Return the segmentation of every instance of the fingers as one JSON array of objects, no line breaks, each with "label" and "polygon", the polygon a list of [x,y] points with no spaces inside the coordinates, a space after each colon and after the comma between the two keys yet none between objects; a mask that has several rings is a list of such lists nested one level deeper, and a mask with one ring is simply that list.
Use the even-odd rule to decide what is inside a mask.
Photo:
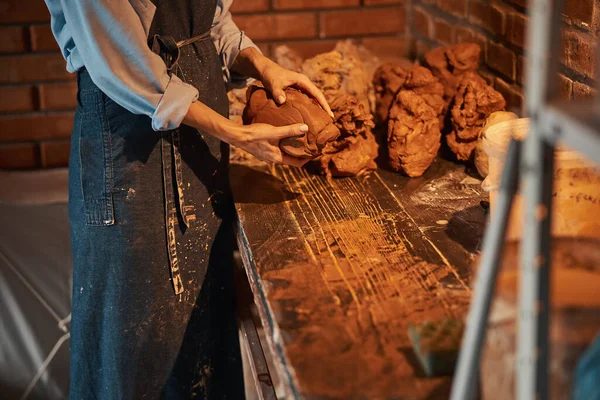
[{"label": "fingers", "polygon": [[322,92],[305,76],[301,74],[302,78],[298,80],[297,85],[309,93],[313,97],[314,97],[325,111],[334,119],[334,115],[331,109]]},{"label": "fingers", "polygon": [[308,125],[304,124],[295,124],[291,125],[277,127],[273,127],[270,132],[266,135],[265,139],[272,139],[279,140],[284,139],[290,137],[295,137],[302,136],[309,131]]},{"label": "fingers", "polygon": [[308,159],[303,159],[290,156],[286,155],[287,154],[282,153],[282,163],[285,164],[296,167],[300,168],[304,166],[308,161],[311,161]]},{"label": "fingers", "polygon": [[284,88],[280,86],[278,86],[272,88],[271,92],[277,104],[281,105],[285,103],[286,99]]}]

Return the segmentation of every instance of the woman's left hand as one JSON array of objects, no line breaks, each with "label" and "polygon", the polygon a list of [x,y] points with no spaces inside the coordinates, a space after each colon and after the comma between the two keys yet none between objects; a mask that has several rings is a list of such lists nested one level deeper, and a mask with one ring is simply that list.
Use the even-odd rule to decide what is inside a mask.
[{"label": "woman's left hand", "polygon": [[274,62],[270,62],[260,73],[260,80],[265,87],[270,92],[277,103],[282,104],[286,102],[285,89],[292,86],[300,89],[304,91],[316,100],[327,113],[333,118],[335,118],[323,94],[310,80],[307,76],[284,68]]}]

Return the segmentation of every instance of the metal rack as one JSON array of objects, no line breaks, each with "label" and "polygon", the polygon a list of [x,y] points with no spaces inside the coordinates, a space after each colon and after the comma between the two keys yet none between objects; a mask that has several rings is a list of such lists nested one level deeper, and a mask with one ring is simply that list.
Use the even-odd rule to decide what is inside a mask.
[{"label": "metal rack", "polygon": [[527,112],[531,118],[530,132],[525,143],[511,142],[502,178],[497,207],[486,233],[479,273],[475,284],[474,299],[469,315],[451,395],[451,400],[468,400],[474,398],[481,352],[497,275],[500,264],[509,214],[520,178],[525,199],[525,219],[521,247],[520,288],[518,323],[516,398],[520,400],[548,399],[550,280],[550,225],[554,154],[554,146],[558,140],[571,148],[580,152],[600,165],[600,107],[599,103],[556,102],[560,49],[562,0],[529,0],[530,24],[528,28],[528,56],[526,99]]}]

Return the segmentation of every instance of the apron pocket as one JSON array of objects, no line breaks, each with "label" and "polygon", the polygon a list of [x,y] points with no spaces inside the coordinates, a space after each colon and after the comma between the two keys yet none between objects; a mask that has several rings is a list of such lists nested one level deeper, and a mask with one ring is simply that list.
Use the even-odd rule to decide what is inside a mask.
[{"label": "apron pocket", "polygon": [[86,225],[107,226],[115,224],[112,188],[112,156],[111,135],[104,111],[104,94],[98,89],[82,91],[80,98],[82,112],[80,141],[79,145],[81,172],[81,185],[85,211]]}]

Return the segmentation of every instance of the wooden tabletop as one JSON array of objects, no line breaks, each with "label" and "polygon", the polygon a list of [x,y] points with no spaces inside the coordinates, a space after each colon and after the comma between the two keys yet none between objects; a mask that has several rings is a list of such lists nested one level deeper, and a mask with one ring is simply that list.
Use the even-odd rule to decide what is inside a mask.
[{"label": "wooden tabletop", "polygon": [[279,375],[286,385],[284,398],[365,399],[448,399],[450,378],[425,378],[413,354],[407,332],[407,324],[436,320],[449,316],[464,318],[468,310],[471,292],[469,286],[472,265],[482,238],[485,213],[479,202],[487,199],[478,181],[465,173],[465,166],[438,159],[422,178],[410,179],[389,171],[379,170],[365,177],[334,179],[315,176],[303,170],[284,166],[270,166],[251,160],[235,162],[232,166],[232,186],[239,218],[238,239],[241,253]]}]

